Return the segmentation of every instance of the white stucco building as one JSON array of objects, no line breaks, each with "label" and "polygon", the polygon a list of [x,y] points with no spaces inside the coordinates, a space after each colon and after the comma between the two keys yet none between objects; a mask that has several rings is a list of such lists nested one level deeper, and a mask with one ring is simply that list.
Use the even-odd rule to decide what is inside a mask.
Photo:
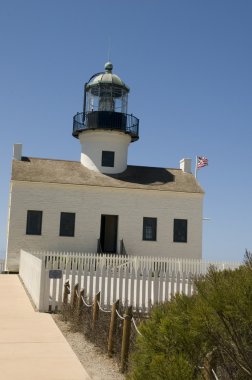
[{"label": "white stucco building", "polygon": [[105,72],[94,75],[85,86],[84,109],[74,117],[73,136],[79,139],[81,146],[81,162],[26,157],[22,155],[22,146],[15,143],[12,170],[8,226],[7,269],[11,271],[18,271],[20,249],[35,250],[124,253],[134,255],[167,256],[179,258],[202,258],[202,205],[204,192],[191,172],[191,159],[181,160],[179,169],[132,166],[127,165],[128,145],[139,138],[139,120],[131,114],[127,114],[127,102],[129,89],[118,76],[112,73],[112,63],[106,63]]}]

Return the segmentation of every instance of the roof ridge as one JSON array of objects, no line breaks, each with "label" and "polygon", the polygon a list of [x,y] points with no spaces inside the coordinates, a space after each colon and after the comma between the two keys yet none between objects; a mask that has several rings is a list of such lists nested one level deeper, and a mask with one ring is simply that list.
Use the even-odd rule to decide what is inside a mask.
[{"label": "roof ridge", "polygon": [[34,157],[28,156],[23,156],[22,155],[21,160],[24,159],[40,160],[54,161],[67,162],[71,162],[80,163],[80,161],[72,160],[59,159],[49,158]]},{"label": "roof ridge", "polygon": [[[72,162],[80,164],[82,163],[80,161],[72,160],[59,159],[51,158],[34,157],[30,156],[22,156],[21,160],[22,159],[26,159],[39,160],[57,161],[64,162]],[[181,169],[179,168],[175,168],[159,166],[154,166],[136,165],[127,165],[127,167],[138,168],[155,169],[175,170],[181,171]],[[122,173],[117,173],[120,174]]]}]

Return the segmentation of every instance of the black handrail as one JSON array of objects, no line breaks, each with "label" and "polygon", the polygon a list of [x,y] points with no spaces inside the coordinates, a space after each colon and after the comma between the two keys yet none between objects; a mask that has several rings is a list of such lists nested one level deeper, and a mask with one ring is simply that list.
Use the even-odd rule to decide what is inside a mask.
[{"label": "black handrail", "polygon": [[120,242],[120,254],[126,256],[127,254],[124,243],[123,239],[121,239]]},{"label": "black handrail", "polygon": [[97,253],[101,254],[104,252],[102,250],[100,238],[98,238],[97,241]]}]

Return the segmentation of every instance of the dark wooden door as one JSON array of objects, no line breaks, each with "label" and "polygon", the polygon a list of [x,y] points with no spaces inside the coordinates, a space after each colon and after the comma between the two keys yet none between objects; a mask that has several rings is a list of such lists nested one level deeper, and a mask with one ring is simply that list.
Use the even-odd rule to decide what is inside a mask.
[{"label": "dark wooden door", "polygon": [[118,216],[116,215],[101,215],[100,241],[102,252],[109,253],[116,253],[117,251],[117,238],[118,220]]}]

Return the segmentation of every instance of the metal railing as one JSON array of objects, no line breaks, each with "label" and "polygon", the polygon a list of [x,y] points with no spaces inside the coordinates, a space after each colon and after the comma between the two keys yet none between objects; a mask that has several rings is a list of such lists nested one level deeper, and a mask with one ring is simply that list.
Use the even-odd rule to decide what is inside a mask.
[{"label": "metal railing", "polygon": [[126,256],[127,254],[124,243],[123,239],[121,239],[120,242],[120,255]]},{"label": "metal railing", "polygon": [[100,238],[98,238],[97,241],[97,253],[100,253],[98,254],[102,253],[102,248]]},{"label": "metal railing", "polygon": [[88,130],[102,129],[109,130],[114,130],[121,131],[131,136],[131,141],[136,141],[139,137],[139,119],[132,115],[117,112],[103,111],[92,111],[94,112],[78,113],[73,117],[73,130],[72,134],[74,137],[78,137],[79,133]]}]

